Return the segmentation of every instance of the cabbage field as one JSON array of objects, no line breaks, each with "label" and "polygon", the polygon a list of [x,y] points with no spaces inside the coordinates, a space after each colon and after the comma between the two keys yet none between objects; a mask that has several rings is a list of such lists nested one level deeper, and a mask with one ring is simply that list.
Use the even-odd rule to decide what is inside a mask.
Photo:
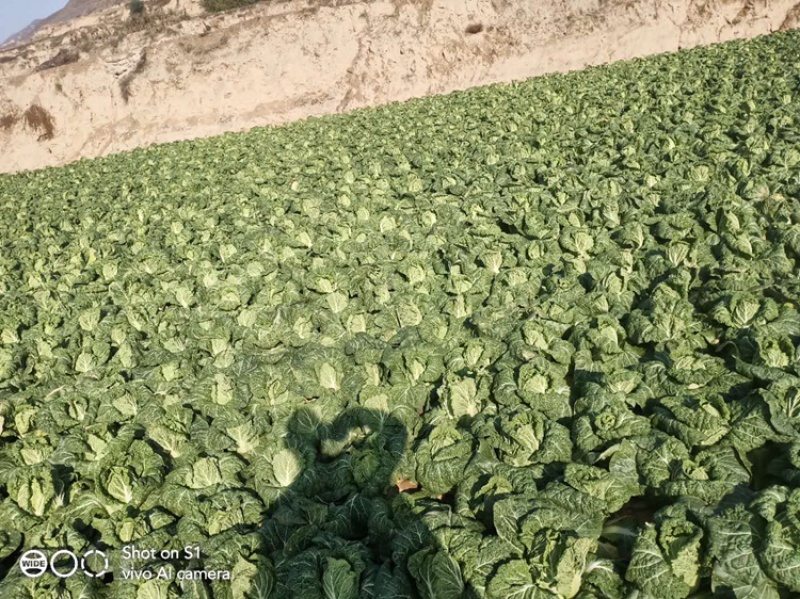
[{"label": "cabbage field", "polygon": [[729,599],[797,599],[800,591],[800,31],[727,44],[209,139],[165,145],[60,168],[0,177],[0,598],[5,599]]}]

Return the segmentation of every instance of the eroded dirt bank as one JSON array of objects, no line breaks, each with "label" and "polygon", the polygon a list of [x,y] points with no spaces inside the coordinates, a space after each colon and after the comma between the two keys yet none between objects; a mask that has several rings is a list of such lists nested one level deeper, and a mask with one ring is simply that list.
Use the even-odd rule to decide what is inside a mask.
[{"label": "eroded dirt bank", "polygon": [[[54,31],[23,47],[0,52],[0,172],[34,169],[170,141],[200,137],[482,85],[725,41],[796,27],[800,18],[798,0],[557,0],[545,3],[504,0],[404,0],[327,3],[326,7],[306,0],[262,4],[234,13],[212,16],[200,15],[195,0],[173,0],[161,21],[123,35],[105,33],[102,14]],[[123,8],[114,14],[122,20]]]}]

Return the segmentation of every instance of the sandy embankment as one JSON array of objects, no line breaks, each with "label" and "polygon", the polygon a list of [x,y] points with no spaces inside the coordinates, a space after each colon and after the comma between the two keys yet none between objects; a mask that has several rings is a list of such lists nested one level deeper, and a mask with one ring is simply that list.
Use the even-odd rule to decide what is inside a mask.
[{"label": "sandy embankment", "polygon": [[[217,16],[198,15],[197,0],[172,0],[167,7],[186,12],[186,19],[168,18],[157,26],[124,36],[109,33],[109,18],[122,19],[124,8],[44,32],[30,45],[0,53],[0,173],[39,168],[175,140],[195,138],[487,84],[518,79],[740,38],[748,38],[799,25],[799,0],[556,0],[547,3],[504,0],[392,0],[340,2],[321,7],[319,0],[294,0],[261,4],[249,9]],[[35,68],[67,45],[81,49],[78,61],[38,72]],[[103,42],[87,40],[105,35]]]}]

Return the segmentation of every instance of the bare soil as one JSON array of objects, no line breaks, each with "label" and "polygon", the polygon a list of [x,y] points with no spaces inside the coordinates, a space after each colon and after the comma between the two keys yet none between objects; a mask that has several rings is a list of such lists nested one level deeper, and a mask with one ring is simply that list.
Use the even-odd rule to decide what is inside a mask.
[{"label": "bare soil", "polygon": [[[42,168],[159,143],[202,137],[489,84],[503,82],[770,33],[800,25],[800,3],[796,0],[553,0],[547,3],[498,0],[283,0],[207,16],[196,0],[158,0],[146,19],[131,20],[127,6],[114,0],[72,0],[70,18],[50,20],[28,43],[0,52],[0,173]],[[64,60],[63,52],[79,52],[78,60]],[[36,69],[51,60],[51,68]]]}]

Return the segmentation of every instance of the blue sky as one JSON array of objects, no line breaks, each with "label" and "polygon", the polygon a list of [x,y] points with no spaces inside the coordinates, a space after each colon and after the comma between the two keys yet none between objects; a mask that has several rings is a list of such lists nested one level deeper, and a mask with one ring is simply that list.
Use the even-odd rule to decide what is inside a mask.
[{"label": "blue sky", "polygon": [[4,42],[8,37],[29,25],[34,20],[49,16],[66,5],[67,0],[0,0],[0,43]]}]

